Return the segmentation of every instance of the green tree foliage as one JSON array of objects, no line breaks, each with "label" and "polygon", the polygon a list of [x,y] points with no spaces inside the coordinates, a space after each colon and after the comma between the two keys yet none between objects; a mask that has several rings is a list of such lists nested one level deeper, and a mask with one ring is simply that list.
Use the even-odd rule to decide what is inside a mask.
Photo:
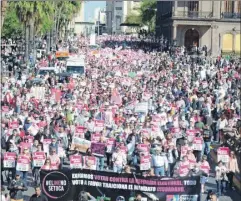
[{"label": "green tree foliage", "polygon": [[60,31],[63,26],[69,23],[76,13],[80,10],[81,6],[81,2],[69,1],[19,1],[17,2],[11,2],[7,8],[6,17],[4,21],[3,28],[5,35],[9,33],[13,32],[13,27],[23,26],[24,28],[29,27],[30,31],[30,39],[35,35],[45,34],[53,28],[53,26],[57,26],[57,32]]},{"label": "green tree foliage", "polygon": [[127,16],[125,22],[128,23],[137,23],[143,26],[148,26],[148,29],[150,32],[155,30],[155,26],[156,12],[157,3],[156,0],[142,0],[138,9],[138,14],[134,13],[129,13],[131,14]]},{"label": "green tree foliage", "polygon": [[140,7],[140,12],[141,20],[143,24],[148,26],[149,31],[153,31],[155,28],[156,11],[157,5],[157,1],[155,0],[143,0]]},{"label": "green tree foliage", "polygon": [[140,14],[133,13],[129,13],[131,14],[127,16],[125,22],[125,23],[134,24],[138,24],[142,25],[144,23],[142,23]]},{"label": "green tree foliage", "polygon": [[2,31],[2,36],[8,37],[12,37],[21,35],[21,34],[23,30],[23,26],[21,25],[19,20],[15,11],[14,4],[10,2],[7,8],[6,13],[4,20]]}]

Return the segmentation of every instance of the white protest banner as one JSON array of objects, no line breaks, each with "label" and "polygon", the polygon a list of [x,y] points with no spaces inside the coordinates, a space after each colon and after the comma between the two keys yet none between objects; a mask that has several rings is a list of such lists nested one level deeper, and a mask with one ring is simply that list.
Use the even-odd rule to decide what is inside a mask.
[{"label": "white protest banner", "polygon": [[116,140],[113,138],[108,138],[106,144],[107,149],[106,152],[108,153],[112,153],[114,150],[114,148],[116,144]]},{"label": "white protest banner", "polygon": [[194,137],[193,142],[193,150],[202,151],[203,141],[201,137]]},{"label": "white protest banner", "polygon": [[151,167],[151,159],[150,155],[145,155],[147,156],[143,155],[140,157],[140,170],[149,170]]},{"label": "white protest banner", "polygon": [[42,167],[44,164],[46,159],[45,152],[34,152],[33,155],[33,166],[36,167]]},{"label": "white protest banner", "polygon": [[20,155],[17,160],[17,164],[16,169],[18,171],[29,171],[30,167],[30,160],[27,156],[21,155]]},{"label": "white protest banner", "polygon": [[70,158],[70,168],[73,169],[81,169],[82,167],[82,156],[80,155],[71,155]]},{"label": "white protest banner", "polygon": [[97,161],[96,157],[92,156],[84,156],[83,159],[83,168],[86,169],[97,170]]},{"label": "white protest banner", "polygon": [[16,162],[16,158],[17,156],[15,152],[6,152],[4,153],[3,166],[5,168],[15,168]]},{"label": "white protest banner", "polygon": [[72,150],[77,150],[83,153],[86,153],[87,149],[90,148],[91,144],[91,141],[86,140],[78,137],[74,136],[72,140],[71,149]]},{"label": "white protest banner", "polygon": [[229,147],[220,147],[219,149],[218,147],[217,154],[217,161],[221,161],[225,163],[228,163],[229,161],[230,150]]},{"label": "white protest banner", "polygon": [[143,103],[138,103],[134,106],[136,107],[134,108],[136,113],[146,113],[147,115],[148,111],[148,102],[141,102]]}]

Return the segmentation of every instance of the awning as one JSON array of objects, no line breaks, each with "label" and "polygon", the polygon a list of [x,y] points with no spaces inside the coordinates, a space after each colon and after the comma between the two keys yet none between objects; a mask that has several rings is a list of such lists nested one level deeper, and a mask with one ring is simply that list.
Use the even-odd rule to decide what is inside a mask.
[{"label": "awning", "polygon": [[120,26],[126,26],[135,27],[139,27],[140,25],[141,24],[133,23],[121,23]]}]

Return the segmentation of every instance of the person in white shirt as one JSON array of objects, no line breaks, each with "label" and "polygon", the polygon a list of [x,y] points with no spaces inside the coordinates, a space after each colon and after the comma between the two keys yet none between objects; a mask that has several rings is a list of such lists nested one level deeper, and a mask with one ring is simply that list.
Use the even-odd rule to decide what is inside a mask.
[{"label": "person in white shirt", "polygon": [[216,141],[221,143],[222,141],[223,129],[228,126],[228,122],[225,116],[226,115],[221,115],[221,118],[218,120],[216,129],[217,129],[216,137]]},{"label": "person in white shirt", "polygon": [[165,172],[169,171],[168,170],[168,160],[166,154],[161,152],[162,151],[161,149],[157,149],[155,154],[152,155],[152,166],[154,170],[155,176],[165,176]]},{"label": "person in white shirt", "polygon": [[226,167],[222,161],[219,161],[215,169],[215,178],[217,185],[217,191],[219,196],[221,196],[221,194],[226,192],[226,183],[228,180],[226,173],[228,172],[228,171]]},{"label": "person in white shirt", "polygon": [[112,156],[113,166],[113,171],[119,173],[121,173],[127,162],[126,155],[121,152],[120,147],[117,147],[115,152],[114,152]]}]

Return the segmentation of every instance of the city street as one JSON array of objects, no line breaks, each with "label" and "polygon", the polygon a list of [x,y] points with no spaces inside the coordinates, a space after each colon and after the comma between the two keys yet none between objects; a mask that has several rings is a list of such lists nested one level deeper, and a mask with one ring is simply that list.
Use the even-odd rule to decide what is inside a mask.
[{"label": "city street", "polygon": [[241,86],[241,36],[240,31],[241,1],[160,1],[154,0],[126,1],[24,0],[1,0],[1,44],[0,55],[1,97],[0,107],[1,117],[1,201],[241,201]]}]

